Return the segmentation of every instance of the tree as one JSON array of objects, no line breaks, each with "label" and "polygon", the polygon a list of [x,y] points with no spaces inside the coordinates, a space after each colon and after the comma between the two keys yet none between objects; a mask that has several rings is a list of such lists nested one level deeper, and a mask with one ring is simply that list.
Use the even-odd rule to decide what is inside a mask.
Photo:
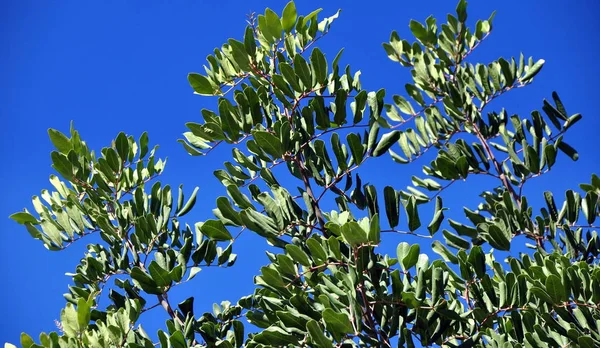
[{"label": "tree", "polygon": [[[150,148],[146,132],[137,139],[122,133],[96,155],[72,127],[69,136],[50,129],[49,136],[56,149],[50,156],[58,176],[50,176],[52,189],[33,199],[35,215],[26,210],[10,216],[50,250],[61,250],[90,234],[99,234],[101,241],[91,244],[73,274],[58,332],[40,334],[38,346],[27,333],[20,338],[24,347],[88,346],[151,347],[155,344],[139,323],[145,311],[161,306],[170,318],[156,336],[161,346],[261,347],[268,346],[432,346],[599,346],[600,293],[599,242],[594,222],[600,214],[600,178],[595,175],[577,191],[568,190],[561,205],[550,191],[543,194],[546,204],[536,216],[522,191],[525,184],[553,169],[560,152],[577,161],[578,153],[562,139],[569,128],[582,119],[580,114],[569,115],[556,93],[528,118],[491,109],[489,103],[513,89],[528,86],[543,67],[544,60],[499,59],[489,64],[472,64],[468,57],[492,31],[492,18],[478,21],[474,30],[467,28],[466,1],[460,1],[454,14],[441,26],[430,16],[424,24],[411,20],[410,27],[417,40],[413,44],[393,33],[384,48],[390,59],[409,69],[414,82],[406,84],[406,97],[395,95],[389,101],[383,89],[369,93],[361,88],[359,74],[339,66],[342,51],[330,62],[314,44],[328,33],[338,13],[319,22],[319,10],[300,17],[291,1],[280,16],[268,8],[263,15],[252,16],[241,41],[231,39],[208,58],[205,74],[189,74],[189,81],[196,94],[218,97],[216,111],[202,110],[202,123],[188,123],[182,144],[192,156],[208,155],[217,146],[231,146],[233,160],[214,172],[228,195],[216,199],[215,218],[189,226],[181,221],[196,203],[196,188],[186,200],[181,185],[175,195],[171,187],[156,181],[166,165]],[[204,266],[234,266],[233,243],[244,230],[266,239],[270,263],[255,277],[255,292],[237,301],[215,305],[212,312],[195,315],[193,296],[175,306],[168,299],[169,290],[194,278]],[[363,184],[358,169],[367,161],[394,160],[400,168],[408,164],[415,166],[421,157],[432,159],[407,190]],[[469,205],[453,220],[445,217],[444,189],[475,177],[490,178],[494,184],[486,188],[478,205]],[[383,232],[431,238],[437,256],[421,253],[420,244],[399,243],[395,255],[381,254]],[[530,253],[508,254],[527,239]],[[111,304],[99,306],[100,297],[104,295]],[[422,220],[424,212],[434,210],[432,216]]]}]

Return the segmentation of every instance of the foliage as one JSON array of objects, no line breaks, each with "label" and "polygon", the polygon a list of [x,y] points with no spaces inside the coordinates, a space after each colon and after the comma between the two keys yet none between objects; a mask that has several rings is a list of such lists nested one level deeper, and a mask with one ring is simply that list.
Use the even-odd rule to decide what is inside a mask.
[{"label": "foliage", "polygon": [[[550,192],[543,193],[546,204],[536,215],[523,192],[524,184],[552,170],[561,152],[576,161],[579,154],[562,139],[567,130],[581,119],[581,114],[568,114],[556,92],[528,117],[490,110],[490,103],[509,91],[530,85],[543,66],[543,59],[500,58],[488,64],[470,63],[468,56],[490,35],[493,18],[477,21],[474,30],[467,27],[466,1],[462,1],[442,25],[430,16],[423,24],[412,20],[409,26],[417,41],[411,43],[394,32],[383,46],[390,59],[409,69],[413,79],[403,93],[388,98],[384,89],[369,92],[361,89],[360,72],[339,65],[342,51],[331,61],[314,44],[328,33],[339,13],[319,21],[319,10],[299,17],[291,1],[280,16],[268,8],[263,15],[252,16],[241,41],[231,39],[207,58],[204,74],[192,73],[187,77],[196,94],[217,97],[217,111],[203,109],[200,123],[189,123],[181,143],[192,156],[208,155],[215,147],[230,145],[233,159],[214,172],[228,195],[216,199],[215,218],[190,226],[180,221],[196,202],[196,188],[187,200],[180,185],[175,202],[173,189],[156,181],[166,165],[149,147],[146,133],[137,140],[122,133],[96,156],[73,128],[69,137],[55,130],[48,131],[57,151],[52,152],[53,167],[62,178],[50,176],[53,189],[33,198],[35,215],[27,210],[11,215],[50,250],[62,250],[87,235],[98,233],[103,241],[91,245],[75,270],[60,321],[60,332],[41,333],[38,345],[25,333],[20,342],[25,347],[94,346],[161,347],[374,346],[528,346],[533,347],[600,346],[600,295],[599,240],[594,223],[600,214],[600,178],[595,175],[577,191],[567,190],[563,204]],[[195,277],[204,266],[234,266],[233,243],[242,231],[250,231],[265,239],[276,251],[266,253],[270,261],[255,278],[255,292],[234,303],[215,305],[212,313],[194,314],[193,296],[173,308],[168,300],[168,290]],[[428,152],[431,160],[407,190],[363,184],[357,170],[367,161],[392,159],[400,166],[414,164]],[[464,208],[465,224],[446,217],[443,190],[478,175],[492,179],[478,205]],[[420,244],[399,243],[396,255],[379,254],[382,233],[397,233],[432,238],[436,257],[421,252]],[[170,316],[154,343],[139,323],[144,312],[161,305]],[[508,251],[525,238],[532,252],[497,260],[498,251]],[[107,284],[111,304],[101,308],[97,301]],[[434,210],[431,219],[423,220],[423,212]],[[298,192],[287,189],[297,182]]]}]

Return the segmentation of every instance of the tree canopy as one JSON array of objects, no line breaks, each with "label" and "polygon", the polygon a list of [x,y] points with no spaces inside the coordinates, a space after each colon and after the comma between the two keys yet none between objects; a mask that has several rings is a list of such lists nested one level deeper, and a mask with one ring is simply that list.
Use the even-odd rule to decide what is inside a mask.
[{"label": "tree canopy", "polygon": [[[52,166],[58,175],[50,175],[51,189],[33,198],[33,211],[25,210],[10,216],[50,250],[59,251],[89,235],[98,234],[72,274],[57,332],[43,333],[36,340],[24,332],[20,344],[25,347],[242,347],[339,347],[362,346],[531,347],[600,346],[600,267],[596,219],[600,216],[600,178],[592,173],[589,181],[563,193],[543,192],[545,206],[531,207],[523,190],[527,183],[549,172],[563,160],[578,160],[578,152],[565,141],[568,130],[583,117],[568,112],[556,92],[526,116],[495,107],[506,93],[533,83],[545,60],[524,57],[500,58],[490,63],[471,62],[471,54],[492,32],[494,14],[469,29],[466,2],[461,0],[442,25],[433,17],[409,23],[416,41],[402,38],[394,31],[383,47],[390,60],[409,70],[412,78],[398,94],[362,89],[359,70],[340,66],[342,51],[329,60],[316,44],[333,28],[339,12],[321,19],[319,10],[301,16],[292,1],[279,14],[270,9],[249,18],[246,30],[238,39],[230,39],[208,57],[203,73],[189,73],[188,81],[196,94],[216,99],[214,110],[203,109],[200,121],[187,123],[181,144],[191,156],[209,156],[217,146],[231,148],[231,155],[214,174],[224,187],[213,208],[214,219],[189,224],[184,219],[198,201],[198,189],[173,188],[157,180],[166,167],[146,133],[138,137],[121,133],[99,153],[91,150],[72,125],[69,135],[50,128]],[[194,295],[178,304],[169,302],[169,290],[199,277],[202,267],[236,267],[235,241],[242,232],[262,236],[269,261],[254,278],[254,291],[241,299],[226,299],[201,315],[194,307]],[[407,189],[391,186],[377,187],[361,179],[360,170],[365,162],[392,160],[400,171],[409,166],[423,168]],[[452,185],[467,185],[478,177],[487,178],[478,202],[468,202],[462,211],[450,213],[444,204],[445,190]],[[164,329],[150,335],[142,327],[144,312],[162,306],[168,316]],[[395,254],[381,253],[382,234],[397,234]],[[403,235],[422,237],[436,253],[421,253],[421,244],[402,240]],[[524,243],[531,252],[507,253]]]}]

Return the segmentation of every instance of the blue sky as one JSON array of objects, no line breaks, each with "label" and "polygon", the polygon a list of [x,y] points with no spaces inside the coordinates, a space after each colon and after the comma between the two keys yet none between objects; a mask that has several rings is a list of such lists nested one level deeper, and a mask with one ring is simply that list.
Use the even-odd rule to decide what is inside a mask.
[{"label": "blue sky", "polygon": [[[200,185],[199,202],[185,221],[191,223],[210,218],[215,199],[225,192],[211,172],[220,167],[228,151],[216,152],[205,158],[192,158],[175,142],[185,130],[184,122],[198,121],[201,108],[215,108],[216,100],[193,95],[186,78],[188,72],[201,71],[207,54],[231,37],[242,38],[246,14],[269,7],[280,13],[285,1],[131,1],[55,1],[7,0],[1,2],[0,45],[0,117],[4,131],[0,138],[3,163],[0,178],[4,191],[0,206],[0,262],[3,272],[0,289],[3,323],[0,332],[0,341],[18,342],[20,332],[25,331],[36,337],[39,332],[55,330],[53,320],[58,318],[69,279],[64,273],[73,271],[85,249],[85,244],[81,243],[63,252],[48,252],[20,226],[8,219],[9,214],[30,206],[30,197],[49,187],[51,145],[45,132],[51,127],[67,132],[71,119],[91,148],[107,146],[120,130],[136,136],[147,130],[152,144],[161,144],[159,155],[170,158],[162,182],[175,186],[182,182],[189,190]],[[498,57],[518,56],[519,52],[546,60],[546,65],[532,86],[511,93],[492,106],[526,115],[557,90],[570,113],[581,112],[585,118],[567,136],[566,140],[579,150],[581,158],[576,164],[561,156],[557,169],[526,187],[534,202],[541,202],[541,191],[551,188],[560,197],[566,189],[589,180],[591,172],[600,172],[599,134],[600,122],[596,107],[599,52],[596,17],[600,7],[595,0],[559,1],[471,1],[469,5],[469,19],[487,18],[493,9],[497,10],[493,34],[470,60],[487,62]],[[388,94],[401,93],[408,78],[407,70],[388,60],[380,44],[396,29],[402,38],[410,38],[408,23],[410,19],[422,20],[432,13],[442,22],[446,13],[454,11],[455,1],[334,1],[297,1],[299,12],[308,13],[321,5],[324,15],[333,14],[339,8],[343,9],[331,32],[319,45],[331,60],[340,48],[345,47],[343,62],[362,72],[363,89],[388,88]],[[191,284],[173,292],[176,299],[188,294],[196,296],[196,313],[210,310],[212,303],[227,299],[232,301],[252,291],[252,277],[267,260],[263,253],[264,242],[252,236],[244,236],[233,248],[239,255],[238,264],[231,270],[203,270]],[[384,160],[365,166],[365,176],[380,188],[393,182],[398,190],[409,184],[410,174],[418,172],[420,168],[399,167]],[[479,182],[454,188],[446,196],[460,220],[460,204],[476,204]],[[157,308],[142,322],[153,333],[168,317]],[[396,236],[389,240],[392,251],[401,239]]]}]

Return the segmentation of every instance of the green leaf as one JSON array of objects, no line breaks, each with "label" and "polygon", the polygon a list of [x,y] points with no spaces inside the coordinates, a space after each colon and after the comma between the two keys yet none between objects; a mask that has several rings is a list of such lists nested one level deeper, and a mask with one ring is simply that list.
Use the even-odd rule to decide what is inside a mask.
[{"label": "green leaf", "polygon": [[[317,124],[320,129],[326,129],[330,127],[329,110],[325,108],[324,98],[320,96],[316,96],[310,103],[310,104],[315,112],[315,119]],[[334,135],[338,135],[335,132]]]},{"label": "green leaf", "polygon": [[285,7],[282,14],[281,22],[283,29],[286,33],[289,33],[294,27],[296,23],[297,15],[296,7],[294,1],[290,1]]},{"label": "green leaf", "polygon": [[420,246],[417,244],[412,244],[408,250],[404,250],[402,251],[406,253],[405,254],[401,259],[398,251],[398,258],[401,262],[401,265],[403,270],[407,270],[413,267],[417,262],[419,257],[420,251]]},{"label": "green leaf", "polygon": [[231,53],[235,62],[241,70],[246,71],[251,71],[250,59],[247,52],[245,44],[239,41],[233,39],[229,39],[228,42],[231,48]]},{"label": "green leaf", "polygon": [[421,306],[421,301],[416,298],[416,294],[412,292],[401,292],[401,296],[402,302],[406,304],[409,308],[417,308]]},{"label": "green leaf", "polygon": [[320,242],[318,241],[314,238],[309,238],[306,242],[307,245],[310,251],[310,253],[313,258],[317,262],[325,262],[327,259],[327,254]]},{"label": "green leaf", "polygon": [[294,261],[304,266],[309,267],[311,266],[311,263],[309,259],[307,254],[298,246],[293,244],[289,244],[285,246],[286,252],[291,256]]},{"label": "green leaf", "polygon": [[188,344],[187,344],[184,336],[182,331],[175,331],[169,338],[170,343],[173,348],[188,348]]},{"label": "green leaf", "polygon": [[[229,220],[233,224],[239,226],[243,224],[239,213],[232,207],[230,202],[227,197],[219,197],[216,202],[217,206],[218,213],[214,213],[219,219],[224,220]],[[228,222],[223,221],[225,225]]]},{"label": "green leaf", "polygon": [[381,240],[381,229],[379,221],[379,215],[380,214],[376,213],[371,217],[369,230],[368,237],[369,242],[373,244],[379,244]]},{"label": "green leaf", "polygon": [[295,91],[300,93],[304,91],[302,87],[300,85],[295,71],[294,68],[292,68],[290,64],[284,62],[280,62],[279,67],[280,71],[285,80],[294,90]]},{"label": "green leaf", "polygon": [[458,16],[458,20],[462,23],[466,22],[467,18],[467,13],[466,9],[467,7],[467,3],[465,0],[461,0],[458,4],[456,8],[456,12]]},{"label": "green leaf", "polygon": [[294,69],[295,73],[300,79],[303,85],[305,91],[312,88],[312,82],[311,71],[305,59],[299,54],[295,55],[293,60],[294,64]]},{"label": "green leaf", "polygon": [[159,266],[156,261],[152,261],[148,268],[150,275],[155,282],[158,287],[164,288],[170,286],[172,281],[168,271]]},{"label": "green leaf", "polygon": [[127,160],[129,152],[129,142],[126,135],[122,132],[120,132],[117,137],[115,141],[115,144],[116,150],[122,162],[128,161]]},{"label": "green leaf", "polygon": [[91,315],[91,311],[92,301],[87,301],[83,298],[79,298],[77,302],[77,312],[78,324],[80,328],[87,328],[88,325],[90,321]]},{"label": "green leaf", "polygon": [[323,318],[325,325],[327,329],[334,337],[336,341],[340,341],[342,337],[349,333],[353,333],[354,331],[348,315],[343,313],[337,313],[330,308],[328,308],[323,311]]},{"label": "green leaf", "polygon": [[201,270],[201,268],[199,267],[191,267],[189,270],[189,274],[187,280],[185,281],[188,281],[194,278]]},{"label": "green leaf", "polygon": [[340,126],[346,123],[346,115],[347,115],[346,111],[347,93],[344,89],[341,89],[336,92],[335,103],[334,123],[339,126]]},{"label": "green leaf", "polygon": [[407,256],[410,250],[410,244],[406,242],[402,242],[398,244],[396,252],[397,252],[397,257],[400,262]]},{"label": "green leaf", "polygon": [[399,222],[399,198],[397,193],[395,189],[389,185],[384,188],[384,196],[385,208],[388,221],[391,229],[397,226]]},{"label": "green leaf", "polygon": [[[35,343],[31,337],[27,334],[23,332],[20,336],[20,343],[23,348],[29,348],[35,345]],[[10,348],[14,347],[16,348],[17,347],[13,345],[8,343],[5,343],[5,348]]]},{"label": "green leaf", "polygon": [[565,131],[574,125],[582,119],[582,115],[580,114],[576,114],[571,116],[565,122],[563,126],[563,131]]},{"label": "green leaf", "polygon": [[354,164],[358,165],[362,162],[364,153],[364,148],[359,136],[358,135],[354,133],[349,133],[351,134],[348,134],[346,139],[350,147],[350,150],[354,159]]},{"label": "green leaf", "polygon": [[503,250],[507,251],[510,250],[511,241],[511,237],[507,235],[506,231],[504,231],[499,227],[495,225],[489,225],[486,237],[486,240],[495,248],[499,250]]},{"label": "green leaf", "polygon": [[324,333],[317,321],[311,320],[306,324],[306,328],[308,332],[310,339],[316,348],[317,347],[328,348],[332,346],[332,342]]},{"label": "green leaf", "polygon": [[250,56],[254,58],[256,53],[256,39],[254,36],[254,31],[251,26],[247,26],[246,29],[244,36],[244,47],[246,51]]},{"label": "green leaf", "polygon": [[[328,69],[327,62],[323,53],[318,48],[314,48],[311,54],[310,59],[312,70],[313,86],[324,85],[327,81],[327,77]],[[339,96],[339,92],[346,90],[340,89],[338,91],[338,98]],[[345,111],[345,98],[343,106]]]},{"label": "green leaf", "polygon": [[322,8],[320,8],[313,11],[308,15],[304,17],[302,21],[301,26],[305,26],[307,25],[309,21],[318,19],[317,18],[317,16],[322,10]]},{"label": "green leaf", "polygon": [[273,220],[266,216],[255,211],[250,209],[246,209],[239,214],[245,226],[249,229],[266,238],[271,238],[276,237],[279,232],[274,224]]},{"label": "green leaf", "polygon": [[552,144],[549,144],[544,147],[543,152],[543,157],[542,161],[546,160],[545,161],[548,168],[549,169],[551,169],[555,162],[557,153],[556,150]]},{"label": "green leaf", "polygon": [[231,235],[220,220],[206,220],[200,227],[200,231],[210,239],[217,241],[225,241],[233,239]]},{"label": "green leaf", "polygon": [[408,222],[408,227],[411,232],[413,232],[421,226],[421,222],[419,216],[418,209],[415,197],[411,196],[405,204],[405,209],[407,214]]},{"label": "green leaf", "polygon": [[281,275],[278,270],[276,270],[272,265],[268,267],[267,266],[261,267],[261,271],[262,275],[261,276],[263,281],[270,286],[276,288],[284,288],[286,284],[285,284]]},{"label": "green leaf", "polygon": [[20,224],[27,224],[25,223],[37,224],[39,223],[37,219],[33,216],[27,212],[18,212],[13,214],[8,217],[12,219],[15,221]]},{"label": "green leaf", "polygon": [[483,278],[485,274],[486,270],[485,259],[485,254],[480,246],[474,246],[470,253],[468,257],[468,261],[474,270],[478,278]]},{"label": "green leaf", "polygon": [[143,159],[148,152],[148,146],[149,138],[147,132],[143,132],[138,141],[140,149],[139,159]]},{"label": "green leaf", "polygon": [[196,94],[210,96],[215,95],[215,90],[209,79],[199,74],[195,73],[189,73],[188,76],[188,80],[191,86],[194,90]]},{"label": "green leaf", "polygon": [[549,294],[543,289],[539,287],[535,286],[534,286],[530,288],[529,291],[536,296],[549,304],[553,304],[553,301]]},{"label": "green leaf", "polygon": [[436,203],[434,213],[432,220],[427,227],[430,234],[431,235],[433,235],[438,231],[441,224],[444,218],[444,214],[443,211],[447,208],[443,208],[443,205],[441,196],[437,196],[436,199]]},{"label": "green leaf", "polygon": [[578,161],[579,156],[576,150],[572,147],[563,141],[562,141],[558,143],[558,148],[564,153],[568,156],[574,161]]},{"label": "green leaf", "polygon": [[420,23],[418,21],[412,20],[411,20],[409,25],[410,29],[413,34],[419,41],[424,42],[426,39],[428,35],[427,29]]},{"label": "green leaf", "polygon": [[593,224],[596,218],[596,202],[598,202],[599,197],[597,193],[591,191],[586,194],[584,198],[581,202],[581,209],[589,225]]},{"label": "green leaf", "polygon": [[579,336],[578,341],[577,341],[579,345],[580,348],[592,348],[597,347],[597,343],[589,336]]},{"label": "green leaf", "polygon": [[57,150],[62,153],[66,154],[73,148],[69,138],[59,131],[55,129],[48,129],[48,133],[51,141]]},{"label": "green leaf", "polygon": [[199,189],[197,186],[192,193],[192,194],[188,200],[185,204],[181,209],[181,210],[176,213],[176,216],[179,217],[183,216],[189,212],[193,207],[195,205],[197,193]]},{"label": "green leaf", "polygon": [[162,294],[162,292],[157,286],[156,282],[145,272],[136,266],[131,269],[130,275],[136,284],[144,291],[150,294]]},{"label": "green leaf", "polygon": [[352,246],[356,246],[364,244],[368,242],[367,234],[360,226],[357,222],[352,221],[344,224],[341,230],[342,235],[346,241],[348,243]]},{"label": "green leaf", "polygon": [[58,152],[54,151],[51,154],[52,163],[53,168],[67,180],[71,180],[73,176],[73,168],[71,163],[66,156]]},{"label": "green leaf", "polygon": [[447,248],[439,241],[435,240],[432,244],[432,248],[434,252],[435,252],[443,258],[446,262],[450,262],[455,264],[458,263],[458,259],[454,253],[453,253]]},{"label": "green leaf", "polygon": [[275,158],[280,158],[283,154],[283,150],[281,141],[274,135],[266,131],[254,131],[253,135],[256,142],[265,152]]},{"label": "green leaf", "polygon": [[524,75],[521,79],[520,81],[522,82],[526,82],[530,80],[537,75],[542,68],[545,62],[545,60],[543,59],[539,59],[535,64],[528,68]]},{"label": "green leaf", "polygon": [[566,300],[567,296],[565,292],[565,288],[561,281],[560,277],[556,275],[552,274],[547,277],[545,282],[546,290],[552,300],[554,304],[560,304]]},{"label": "green leaf", "polygon": [[255,341],[263,344],[263,346],[281,347],[294,346],[299,346],[299,342],[297,338],[283,329],[279,327],[272,326],[267,328],[255,336],[254,337]]},{"label": "green leaf", "polygon": [[[415,112],[411,104],[404,98],[398,95],[393,95],[393,99],[396,105],[400,110],[402,112],[405,114],[409,115],[413,115],[416,113]],[[402,121],[402,119],[399,119],[395,121]]]},{"label": "green leaf", "polygon": [[64,333],[70,336],[76,336],[81,329],[78,324],[77,313],[72,303],[67,303],[67,305],[61,312],[60,319],[62,327]]},{"label": "green leaf", "polygon": [[448,246],[453,247],[459,249],[469,249],[470,245],[470,243],[466,240],[454,234],[449,231],[444,229],[442,232]]},{"label": "green leaf", "polygon": [[371,154],[375,157],[379,157],[388,151],[390,147],[394,145],[398,141],[400,137],[400,131],[394,130],[394,131],[384,134]]},{"label": "green leaf", "polygon": [[557,222],[558,220],[558,211],[552,194],[549,190],[544,192],[544,196],[548,209],[549,209],[550,217],[553,222]]},{"label": "green leaf", "polygon": [[270,33],[277,39],[281,37],[281,33],[283,29],[282,26],[280,19],[276,13],[272,10],[268,8],[267,8],[265,12],[265,15],[267,27]]}]

